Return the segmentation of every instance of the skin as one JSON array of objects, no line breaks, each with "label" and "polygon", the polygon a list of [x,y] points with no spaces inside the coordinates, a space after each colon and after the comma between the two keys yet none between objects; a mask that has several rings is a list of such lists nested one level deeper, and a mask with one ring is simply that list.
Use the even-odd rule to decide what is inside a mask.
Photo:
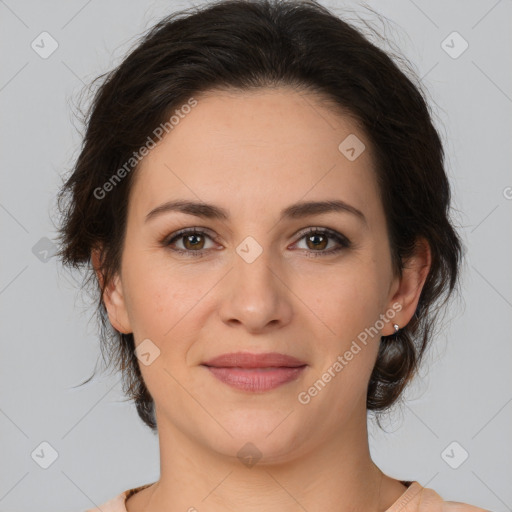
[{"label": "skin", "polygon": [[[377,187],[369,141],[350,119],[321,103],[314,94],[279,88],[245,92],[214,91],[195,97],[199,103],[142,161],[131,192],[121,270],[108,285],[104,297],[111,324],[120,332],[133,333],[137,346],[148,337],[161,353],[150,365],[140,364],[141,372],[156,405],[161,465],[161,480],[126,500],[127,512],[186,511],[194,507],[199,511],[286,512],[309,510],[385,510],[407,490],[399,481],[383,474],[370,458],[368,441],[366,399],[368,381],[377,356],[381,336],[377,335],[305,406],[296,397],[319,379],[364,329],[374,325],[379,317],[398,303],[401,311],[379,331],[382,336],[392,334],[394,322],[404,327],[412,317],[430,266],[429,246],[421,242],[400,278],[393,272],[384,212]],[[201,363],[217,355],[241,350],[255,353],[280,352],[297,357],[309,365],[298,379],[261,394],[236,390],[216,379]],[[178,212],[167,212],[144,222],[149,210],[176,198],[211,203],[229,210],[230,220],[205,219]],[[280,211],[295,202],[340,199],[363,212],[366,222],[350,212],[332,212],[279,222]],[[203,258],[178,254],[160,240],[186,227],[207,228],[209,232],[188,244],[183,236],[173,243],[176,248],[205,251]],[[307,228],[329,228],[347,237],[353,244],[337,253],[313,258],[313,254],[339,246],[330,236],[308,244]],[[337,148],[350,133],[364,142],[367,149],[354,161],[349,161]],[[250,235],[264,251],[250,264],[235,250]],[[263,454],[252,468],[241,463],[236,454],[249,441]],[[97,269],[99,255],[95,252],[92,259]]]}]

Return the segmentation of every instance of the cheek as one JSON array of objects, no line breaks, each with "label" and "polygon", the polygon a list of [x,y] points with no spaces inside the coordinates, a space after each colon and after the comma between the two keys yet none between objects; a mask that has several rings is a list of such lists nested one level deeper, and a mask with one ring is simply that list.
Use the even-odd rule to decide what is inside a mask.
[{"label": "cheek", "polygon": [[368,259],[358,259],[354,257],[339,265],[311,273],[308,279],[297,283],[294,289],[298,290],[297,296],[305,298],[304,303],[310,307],[318,317],[322,320],[342,339],[355,335],[369,324],[373,324],[381,312],[384,303],[383,282],[378,265]]},{"label": "cheek", "polygon": [[364,399],[366,387],[376,359],[380,341],[379,329],[375,330],[376,323],[382,313],[384,304],[382,291],[384,287],[379,281],[382,277],[377,265],[362,261],[357,264],[349,265],[315,281],[314,295],[310,295],[318,321],[313,316],[310,325],[313,335],[322,349],[317,351],[318,363],[311,384],[317,379],[330,379],[322,398],[318,403],[318,407],[330,407],[329,404],[338,404],[328,414],[346,414],[346,408]]},{"label": "cheek", "polygon": [[195,278],[184,268],[170,268],[166,262],[159,262],[160,258],[132,258],[126,260],[123,279],[127,284],[126,289],[127,307],[136,341],[146,338],[154,338],[156,343],[161,344],[180,326],[180,320],[191,314],[203,295],[208,291],[207,279],[202,280]]},{"label": "cheek", "polygon": [[151,348],[159,355],[148,365],[138,363],[146,385],[158,403],[169,398],[163,398],[173,395],[175,399],[174,406],[181,402],[179,386],[171,376],[181,381],[187,370],[187,353],[197,338],[201,323],[197,321],[197,316],[201,310],[202,298],[213,285],[191,278],[183,272],[161,268],[154,262],[150,265],[144,266],[144,271],[127,273],[126,279],[129,284],[130,307],[129,312],[136,346],[148,338],[158,348]]}]

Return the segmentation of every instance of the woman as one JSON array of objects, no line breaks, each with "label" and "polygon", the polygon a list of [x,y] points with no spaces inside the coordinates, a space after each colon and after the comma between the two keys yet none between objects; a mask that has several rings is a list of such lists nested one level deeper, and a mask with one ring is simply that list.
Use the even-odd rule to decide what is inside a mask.
[{"label": "woman", "polygon": [[450,191],[443,165],[443,149],[420,89],[382,52],[355,29],[314,2],[261,2],[227,1],[169,16],[154,27],[132,53],[107,78],[94,99],[81,154],[60,195],[63,218],[60,255],[65,265],[88,266],[98,289],[98,309],[104,323],[103,346],[123,374],[126,394],[134,399],[140,418],[159,436],[161,473],[159,481],[127,490],[100,507],[103,512],[218,511],[372,510],[385,511],[484,510],[470,505],[444,501],[434,490],[384,474],[370,459],[366,413],[388,410],[414,375],[430,339],[437,306],[450,296],[457,284],[462,245],[449,220]]}]

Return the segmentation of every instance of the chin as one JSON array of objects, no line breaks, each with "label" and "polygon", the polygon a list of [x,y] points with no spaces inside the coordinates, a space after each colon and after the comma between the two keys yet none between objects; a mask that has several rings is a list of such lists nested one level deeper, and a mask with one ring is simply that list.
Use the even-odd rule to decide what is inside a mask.
[{"label": "chin", "polygon": [[226,421],[222,423],[232,436],[225,435],[208,440],[212,449],[221,455],[238,458],[241,463],[249,466],[256,461],[259,465],[285,463],[298,457],[305,449],[308,438],[312,438],[297,422],[297,418],[292,413],[289,417],[280,410],[269,413],[251,411],[251,413],[237,413],[237,418],[232,421]]}]

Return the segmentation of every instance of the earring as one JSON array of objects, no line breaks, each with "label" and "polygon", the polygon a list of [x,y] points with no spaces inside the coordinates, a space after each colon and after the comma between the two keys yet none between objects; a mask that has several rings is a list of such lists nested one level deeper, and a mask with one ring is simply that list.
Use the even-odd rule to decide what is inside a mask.
[{"label": "earring", "polygon": [[395,333],[399,331],[400,328],[398,324],[393,324],[393,328],[394,326]]}]

